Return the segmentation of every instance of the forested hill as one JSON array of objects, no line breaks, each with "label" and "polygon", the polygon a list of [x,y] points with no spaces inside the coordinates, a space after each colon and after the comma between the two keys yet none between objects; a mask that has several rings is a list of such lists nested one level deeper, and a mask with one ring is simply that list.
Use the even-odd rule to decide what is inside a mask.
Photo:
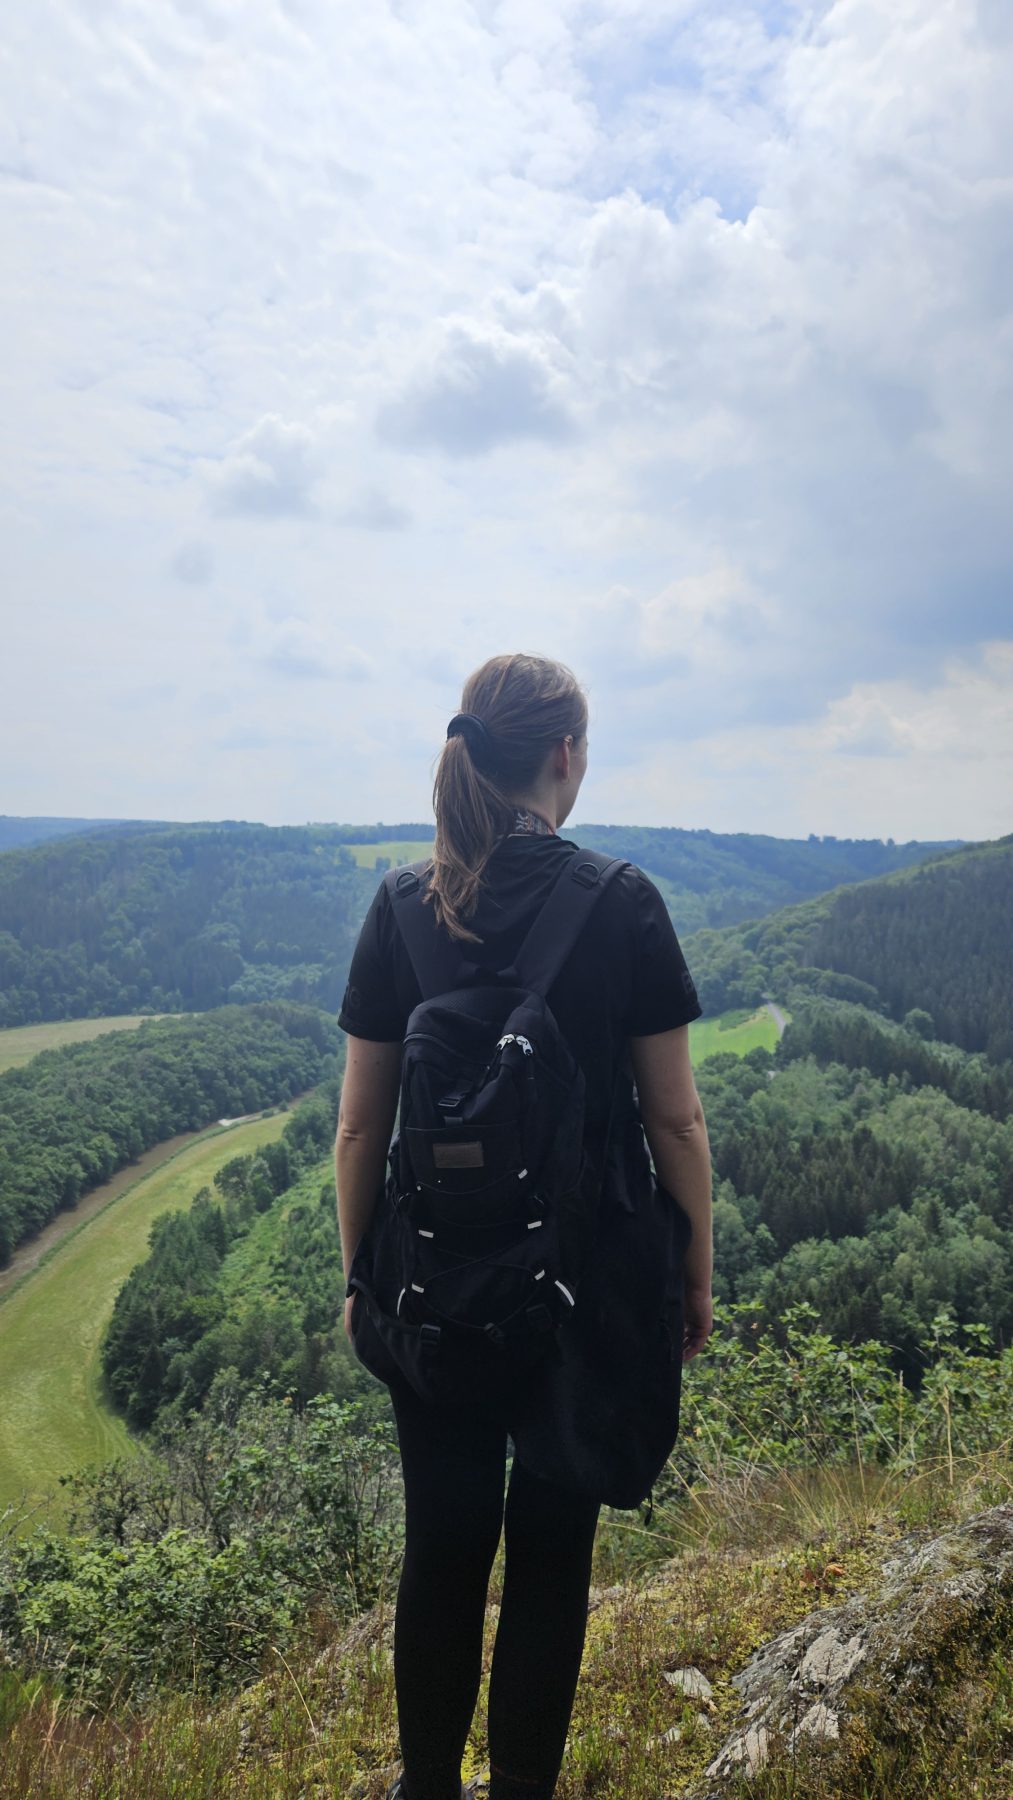
[{"label": "forested hill", "polygon": [[[1013,1337],[1013,1061],[987,1055],[973,1041],[979,1015],[1001,1051],[1013,997],[1004,905],[1013,871],[1013,838],[787,909],[760,924],[688,938],[689,961],[704,989],[714,989],[713,1007],[755,1002],[765,987],[792,1015],[777,1049],[710,1055],[696,1068],[715,1164],[715,1294],[721,1302],[749,1305],[741,1330],[778,1330],[787,1308],[808,1307],[834,1342],[875,1340],[916,1388],[943,1316],[1001,1346]],[[321,1176],[276,1223],[251,1229],[257,1208],[243,1198],[237,1170],[235,1187],[194,1215],[171,1223],[121,1296],[106,1359],[106,1373],[133,1423],[146,1425],[163,1412],[200,1406],[219,1370],[240,1368],[245,1383],[265,1374],[296,1386],[300,1402],[345,1378],[337,1358],[338,1250],[330,1185],[320,1204]],[[271,1185],[259,1174],[264,1212],[272,1211]],[[960,969],[959,1006],[946,1004]],[[805,960],[834,955],[839,968]],[[854,953],[860,975],[844,967]]]},{"label": "forested hill", "polygon": [[715,1055],[697,1070],[718,1176],[714,1205],[715,1282],[722,1297],[748,1301],[761,1319],[802,1301],[815,1306],[821,1327],[837,1341],[874,1339],[890,1345],[906,1376],[916,1381],[943,1313],[987,1344],[1006,1345],[1013,1335],[1013,949],[1009,929],[1013,847],[1012,836],[790,908],[752,925],[696,933],[686,941],[687,956],[707,1012],[754,1004],[767,993],[792,1015],[775,1054]]},{"label": "forested hill", "polygon": [[276,828],[232,824],[226,826],[147,828],[57,840],[0,856],[0,1025],[131,1011],[205,1010],[223,1004],[282,998],[316,1002],[334,1011],[340,1002],[352,947],[377,878],[375,870],[362,869],[329,828]]},{"label": "forested hill", "polygon": [[[221,1004],[285,998],[338,1007],[356,934],[386,856],[403,857],[431,839],[431,824],[274,826],[229,822],[195,825],[126,824],[0,853],[0,1027],[58,1018],[137,1011],[204,1010]],[[638,862],[659,882],[682,935],[701,925],[759,917],[790,901],[938,854],[939,846],[811,838],[807,842],[705,832],[591,825],[575,829],[579,840]]]},{"label": "forested hill", "polygon": [[775,910],[845,884],[859,882],[916,864],[955,847],[952,843],[907,842],[810,836],[806,839],[786,839],[746,833],[722,834],[708,830],[587,825],[566,831],[585,846],[628,859],[647,871],[663,890],[681,934],[706,926],[719,927],[765,916]]},{"label": "forested hill", "polygon": [[924,1039],[937,1038],[996,1060],[1013,1060],[1013,937],[1010,926],[1013,891],[1013,834],[993,843],[969,847],[879,880],[845,888],[754,923],[722,931],[700,930],[687,942],[687,954],[706,1012],[756,1004],[766,993],[791,1008],[806,996],[820,996],[856,1004],[908,1023]]}]

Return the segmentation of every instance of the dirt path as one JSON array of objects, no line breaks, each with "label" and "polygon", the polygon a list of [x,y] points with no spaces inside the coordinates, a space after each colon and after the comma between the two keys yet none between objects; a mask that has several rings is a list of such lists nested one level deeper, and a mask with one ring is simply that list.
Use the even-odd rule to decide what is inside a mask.
[{"label": "dirt path", "polygon": [[765,1008],[773,1018],[777,1029],[779,1040],[783,1035],[788,1021],[779,1007],[772,1001],[764,1001]]}]

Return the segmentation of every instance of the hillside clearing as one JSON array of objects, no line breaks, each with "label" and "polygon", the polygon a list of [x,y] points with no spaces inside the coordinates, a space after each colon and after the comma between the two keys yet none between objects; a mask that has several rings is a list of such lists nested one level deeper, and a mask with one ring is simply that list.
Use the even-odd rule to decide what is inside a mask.
[{"label": "hillside clearing", "polygon": [[340,849],[348,851],[353,857],[358,867],[368,870],[375,869],[377,858],[386,858],[392,866],[410,863],[432,855],[433,843],[430,839],[413,841],[397,840],[387,840],[375,843],[341,844]]},{"label": "hillside clearing", "polygon": [[99,1345],[119,1287],[147,1251],[149,1230],[158,1213],[188,1207],[199,1188],[210,1185],[218,1169],[226,1162],[280,1136],[288,1115],[281,1112],[201,1139],[178,1152],[83,1225],[13,1291],[0,1307],[0,1387],[5,1399],[0,1421],[0,1506],[26,1495],[41,1502],[49,1494],[59,1509],[58,1477],[90,1463],[136,1450],[124,1424],[105,1406],[100,1393]]},{"label": "hillside clearing", "polygon": [[[696,1021],[690,1027],[690,1046],[692,1061],[696,1066],[708,1057],[729,1052],[740,1056],[759,1046],[771,1052],[775,1049],[780,1035],[776,1017],[763,1005],[753,1013],[746,1013],[743,1009],[726,1011],[716,1018]],[[790,1017],[782,1012],[783,1019]]]},{"label": "hillside clearing", "polygon": [[85,1042],[114,1031],[133,1030],[152,1019],[167,1015],[152,1013],[143,1015],[128,1015],[55,1021],[0,1029],[0,1073],[26,1063],[42,1051],[59,1048],[67,1044]]}]

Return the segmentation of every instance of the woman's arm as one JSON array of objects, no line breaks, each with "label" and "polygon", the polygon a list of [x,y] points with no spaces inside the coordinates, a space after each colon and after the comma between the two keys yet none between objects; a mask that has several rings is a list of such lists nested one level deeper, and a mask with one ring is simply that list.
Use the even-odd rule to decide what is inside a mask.
[{"label": "woman's arm", "polygon": [[705,1120],[695,1085],[689,1053],[689,1026],[682,1026],[673,1030],[631,1039],[630,1049],[645,1132],[660,1184],[672,1194],[691,1219],[692,1237],[685,1256],[686,1335],[684,1362],[697,1352],[706,1340],[713,1323],[711,1291],[713,1266],[710,1151]]},{"label": "woman's arm", "polygon": [[[385,1163],[397,1110],[401,1049],[401,1042],[374,1042],[348,1035],[345,1067],[335,1143],[335,1167],[343,1269],[347,1278],[354,1254],[369,1223],[384,1180]],[[352,1303],[348,1300],[345,1310],[346,1331]]]}]

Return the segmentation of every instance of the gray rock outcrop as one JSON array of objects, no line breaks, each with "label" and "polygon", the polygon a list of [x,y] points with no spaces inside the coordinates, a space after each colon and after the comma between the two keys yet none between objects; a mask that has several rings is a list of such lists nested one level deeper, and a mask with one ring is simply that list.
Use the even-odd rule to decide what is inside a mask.
[{"label": "gray rock outcrop", "polygon": [[817,1745],[833,1756],[852,1735],[903,1737],[933,1724],[947,1730],[960,1730],[960,1707],[969,1704],[977,1671],[980,1680],[988,1653],[997,1643],[1013,1644],[1013,1500],[985,1511],[926,1540],[926,1533],[912,1533],[896,1543],[874,1594],[855,1594],[841,1606],[815,1612],[756,1651],[731,1681],[742,1701],[742,1717],[685,1800],[721,1800],[740,1776],[754,1774],[778,1751]]}]

